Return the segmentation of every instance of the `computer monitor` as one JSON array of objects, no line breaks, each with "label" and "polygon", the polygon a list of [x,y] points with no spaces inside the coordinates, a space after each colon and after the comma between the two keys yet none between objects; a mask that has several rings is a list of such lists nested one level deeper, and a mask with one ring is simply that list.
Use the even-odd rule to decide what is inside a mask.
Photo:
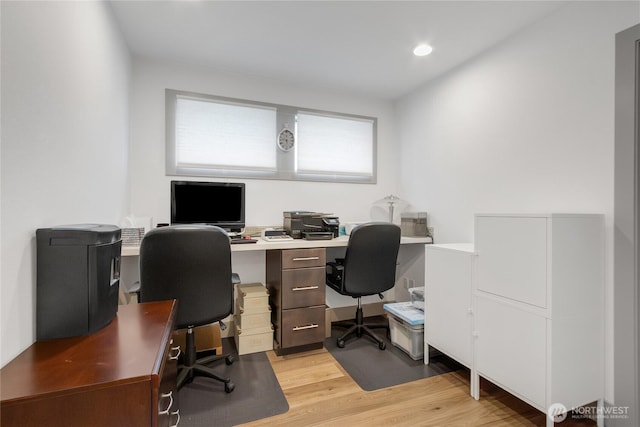
[{"label": "computer monitor", "polygon": [[171,224],[205,224],[218,226],[230,232],[239,232],[245,227],[245,183],[231,183],[184,181],[171,181]]}]

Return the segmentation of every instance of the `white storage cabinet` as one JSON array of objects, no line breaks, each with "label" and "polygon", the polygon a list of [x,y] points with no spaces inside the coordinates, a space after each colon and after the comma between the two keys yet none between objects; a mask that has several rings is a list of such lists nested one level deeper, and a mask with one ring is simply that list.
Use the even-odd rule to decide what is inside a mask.
[{"label": "white storage cabinet", "polygon": [[[478,214],[475,218],[475,243],[477,276],[474,281],[474,376],[484,377],[544,412],[553,404],[563,404],[568,410],[596,401],[602,406],[604,366],[604,224],[602,215],[576,214],[514,215]],[[553,421],[547,416],[547,425],[553,425]],[[471,381],[478,387],[478,378]]]},{"label": "white storage cabinet", "polygon": [[472,300],[472,283],[474,252],[473,244],[466,243],[462,244],[443,244],[425,245],[425,298],[424,363],[429,364],[429,345],[471,369],[472,373],[471,395],[477,399],[478,395],[473,393],[477,388],[474,382],[477,376],[473,375]]}]

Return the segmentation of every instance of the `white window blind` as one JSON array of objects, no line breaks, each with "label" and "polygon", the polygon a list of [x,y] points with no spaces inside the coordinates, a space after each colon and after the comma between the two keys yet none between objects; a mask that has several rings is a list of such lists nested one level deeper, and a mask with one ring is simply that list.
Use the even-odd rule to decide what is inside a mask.
[{"label": "white window blind", "polygon": [[[327,111],[302,109],[298,107],[166,89],[165,94],[166,132],[166,175],[248,178],[360,183],[376,183],[377,118]],[[277,142],[279,131],[292,124],[296,141],[292,150],[285,151],[278,148]]]},{"label": "white window blind", "polygon": [[345,118],[302,112],[298,112],[297,119],[297,133],[298,139],[296,171],[300,173],[361,176],[371,178],[374,174],[374,121],[369,119]]},{"label": "white window blind", "polygon": [[201,100],[178,96],[176,100],[175,125],[176,168],[201,168],[257,170],[276,170],[276,153],[274,149],[274,136],[276,132],[276,109],[262,106],[250,106],[217,101]]}]

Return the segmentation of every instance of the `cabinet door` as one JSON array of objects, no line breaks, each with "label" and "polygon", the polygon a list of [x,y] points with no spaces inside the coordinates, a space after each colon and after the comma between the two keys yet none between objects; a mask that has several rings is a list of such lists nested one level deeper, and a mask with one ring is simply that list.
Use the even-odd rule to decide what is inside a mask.
[{"label": "cabinet door", "polygon": [[478,254],[478,289],[482,291],[540,307],[545,308],[547,296],[547,219],[543,217],[527,217],[477,216],[476,221],[476,250]]},{"label": "cabinet door", "polygon": [[427,245],[426,250],[425,310],[425,342],[459,361],[467,366],[471,366],[472,359],[471,346],[472,341],[471,330],[471,315],[469,311],[471,306],[472,253],[468,252],[438,248]]},{"label": "cabinet door", "polygon": [[475,328],[477,336],[475,345],[476,369],[481,376],[485,377],[534,404],[540,409],[545,409],[546,347],[546,318],[491,299],[475,296]]}]

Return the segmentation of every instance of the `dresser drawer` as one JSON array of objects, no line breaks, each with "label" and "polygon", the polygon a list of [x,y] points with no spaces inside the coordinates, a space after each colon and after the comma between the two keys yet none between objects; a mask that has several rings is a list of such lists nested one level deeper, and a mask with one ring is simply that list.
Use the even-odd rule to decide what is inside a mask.
[{"label": "dresser drawer", "polygon": [[282,271],[282,308],[285,309],[319,305],[325,305],[325,280],[326,275],[324,267],[316,267],[314,268],[309,268],[285,270]]},{"label": "dresser drawer", "polygon": [[281,347],[285,348],[317,343],[322,343],[325,337],[325,305],[287,310],[282,310],[282,329],[281,334],[282,340]]},{"label": "dresser drawer", "polygon": [[326,263],[325,248],[312,248],[310,249],[305,249],[283,250],[282,253],[282,269],[292,269],[312,267],[324,267]]},{"label": "dresser drawer", "polygon": [[176,384],[177,376],[177,368],[178,358],[181,352],[179,345],[175,344],[173,339],[170,339],[165,350],[165,359],[160,372],[160,384],[158,392],[158,399],[157,403],[158,413],[158,427],[162,427],[166,426],[175,425],[179,415]]}]

